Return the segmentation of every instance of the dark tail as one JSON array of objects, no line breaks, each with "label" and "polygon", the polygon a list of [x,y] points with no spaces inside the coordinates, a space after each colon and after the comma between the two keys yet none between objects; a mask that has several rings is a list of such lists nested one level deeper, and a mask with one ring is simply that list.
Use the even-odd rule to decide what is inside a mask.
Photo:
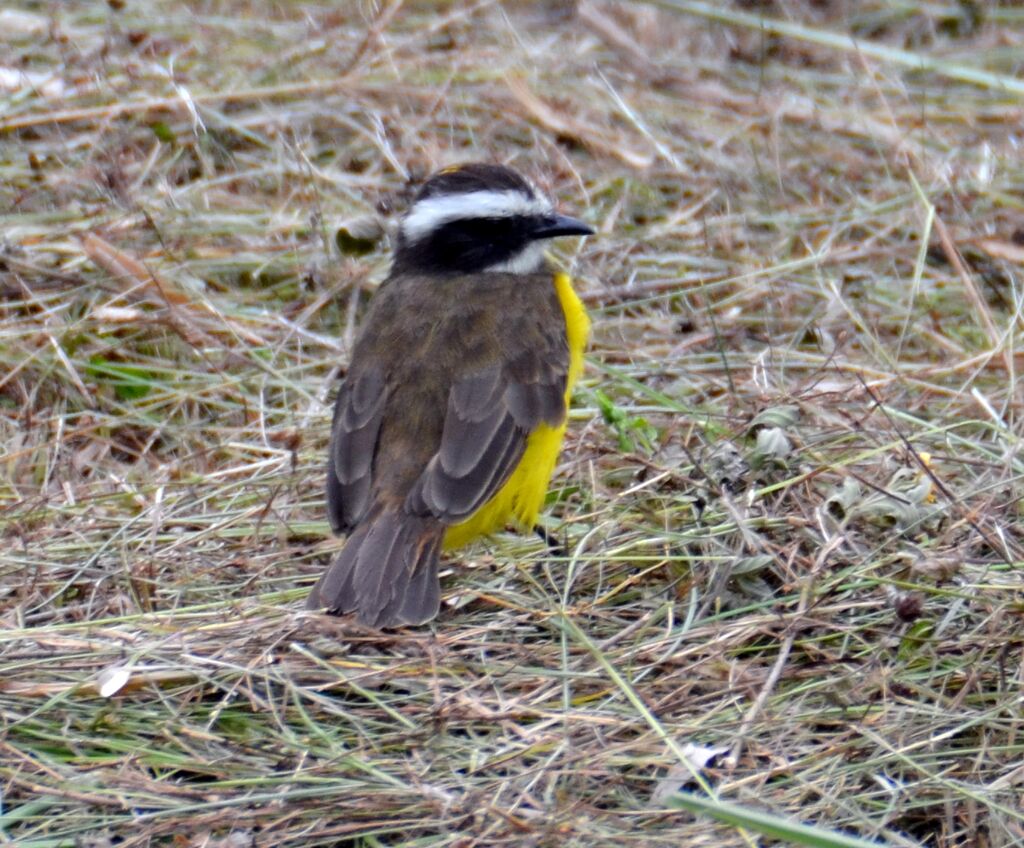
[{"label": "dark tail", "polygon": [[359,622],[365,625],[380,628],[422,624],[436,616],[441,601],[437,567],[444,526],[433,520],[389,510],[372,508],[352,533],[343,549],[314,587],[307,601],[308,609],[326,608],[332,614],[356,613]]}]

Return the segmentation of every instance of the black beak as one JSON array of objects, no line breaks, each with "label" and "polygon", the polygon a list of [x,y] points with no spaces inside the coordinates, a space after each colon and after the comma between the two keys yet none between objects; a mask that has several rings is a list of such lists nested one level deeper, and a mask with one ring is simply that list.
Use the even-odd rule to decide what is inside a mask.
[{"label": "black beak", "polygon": [[562,236],[583,235],[590,235],[595,233],[594,229],[582,221],[568,216],[553,214],[540,218],[530,232],[530,237],[535,240],[546,239]]}]

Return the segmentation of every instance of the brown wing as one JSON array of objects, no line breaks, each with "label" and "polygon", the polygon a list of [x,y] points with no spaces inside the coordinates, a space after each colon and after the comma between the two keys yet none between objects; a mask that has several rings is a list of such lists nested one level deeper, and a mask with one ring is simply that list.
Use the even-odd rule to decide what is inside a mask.
[{"label": "brown wing", "polygon": [[372,481],[372,468],[387,395],[384,377],[378,369],[369,366],[357,374],[350,373],[340,388],[335,405],[327,473],[327,492],[328,514],[332,529],[338,533],[347,532],[353,528],[369,506]]},{"label": "brown wing", "polygon": [[454,383],[449,393],[440,445],[406,498],[406,509],[417,516],[431,514],[448,524],[458,523],[480,508],[503,486],[524,453],[528,436],[541,422],[557,427],[566,415],[565,393],[568,365],[568,351],[563,322],[536,322],[526,326],[506,326],[504,350],[506,361],[483,367],[464,375]]}]

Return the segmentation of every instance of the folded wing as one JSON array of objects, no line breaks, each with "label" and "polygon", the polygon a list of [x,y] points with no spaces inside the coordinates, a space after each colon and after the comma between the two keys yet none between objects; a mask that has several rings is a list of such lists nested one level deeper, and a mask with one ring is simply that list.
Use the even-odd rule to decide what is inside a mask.
[{"label": "folded wing", "polygon": [[566,415],[565,395],[568,357],[563,338],[551,337],[542,345],[522,350],[510,361],[485,367],[463,376],[450,390],[440,446],[406,498],[406,509],[414,515],[433,515],[447,524],[455,524],[467,518],[488,501],[508,479],[525,451],[529,434],[542,424],[558,427]]},{"label": "folded wing", "polygon": [[338,533],[350,531],[365,513],[370,504],[374,460],[387,394],[384,376],[376,368],[367,368],[358,375],[346,380],[339,391],[335,405],[327,481],[328,516],[333,530]]}]

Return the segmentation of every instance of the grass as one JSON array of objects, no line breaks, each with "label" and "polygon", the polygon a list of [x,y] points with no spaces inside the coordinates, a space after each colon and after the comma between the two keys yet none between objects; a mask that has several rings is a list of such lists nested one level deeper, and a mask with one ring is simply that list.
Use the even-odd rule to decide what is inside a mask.
[{"label": "grass", "polygon": [[[0,29],[0,624],[0,839],[19,846],[752,845],[765,838],[820,845],[1005,846],[1024,844],[1024,591],[1019,380],[1024,222],[1020,79],[1024,16],[1013,5],[860,2],[545,4],[391,2],[379,4],[103,3],[32,4]],[[537,539],[503,534],[450,560],[441,617],[424,629],[381,634],[301,611],[306,592],[342,542],[330,536],[321,493],[331,395],[363,307],[387,267],[387,247],[335,239],[401,212],[416,181],[435,167],[469,159],[500,159],[526,171],[600,232],[564,254],[595,320],[595,336],[545,520],[568,554],[552,560]]]}]

